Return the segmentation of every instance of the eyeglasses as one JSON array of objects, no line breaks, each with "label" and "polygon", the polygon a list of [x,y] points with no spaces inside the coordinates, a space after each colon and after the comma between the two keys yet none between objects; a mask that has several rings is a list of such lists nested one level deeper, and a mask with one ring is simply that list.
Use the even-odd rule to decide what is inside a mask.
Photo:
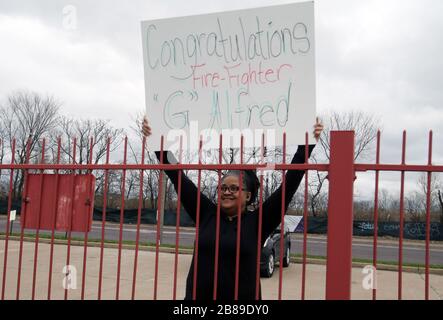
[{"label": "eyeglasses", "polygon": [[[221,186],[221,190],[224,194],[228,189],[230,192],[230,193],[234,193],[238,192],[240,188],[239,187],[238,185],[232,185],[226,186],[228,185],[223,185]],[[245,190],[243,187],[242,190]]]}]

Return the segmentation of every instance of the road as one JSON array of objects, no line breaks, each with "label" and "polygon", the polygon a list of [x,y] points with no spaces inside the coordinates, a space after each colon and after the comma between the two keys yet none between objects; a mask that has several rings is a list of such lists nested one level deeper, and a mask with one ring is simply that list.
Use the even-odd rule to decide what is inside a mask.
[{"label": "road", "polygon": [[[403,244],[403,259],[404,263],[425,263],[425,245],[424,241],[409,241],[405,240]],[[379,238],[377,249],[377,261],[384,261],[397,262],[399,253],[398,246],[398,240],[384,240]],[[327,248],[327,240],[325,235],[313,235],[309,234],[307,242],[307,254],[311,256],[326,256]],[[373,247],[372,238],[365,239],[360,237],[353,240],[353,258],[366,259],[372,259],[373,255]],[[142,225],[140,231],[140,242],[156,243],[156,231],[155,226],[149,225]],[[430,249],[430,263],[443,265],[443,243],[432,243]],[[194,229],[190,228],[180,228],[179,245],[191,247],[194,241]],[[119,241],[120,229],[119,224],[107,222],[105,230],[105,240],[110,240]],[[301,234],[291,234],[291,253],[301,254],[303,249],[303,238]],[[122,231],[123,241],[136,241],[137,228],[135,225],[124,225]],[[176,237],[175,227],[164,227],[162,243],[167,244],[175,245]],[[89,240],[101,239],[102,226],[100,222],[94,221],[91,231],[88,236]],[[0,217],[0,232],[4,234],[6,227],[6,218]],[[15,221],[13,225],[13,232],[20,233],[20,228],[19,221]],[[83,239],[85,233],[79,233],[73,232],[72,237]],[[40,231],[40,234],[51,234],[50,231]],[[56,232],[57,235],[64,236],[66,233]],[[26,233],[33,233],[33,230],[26,230]]]}]

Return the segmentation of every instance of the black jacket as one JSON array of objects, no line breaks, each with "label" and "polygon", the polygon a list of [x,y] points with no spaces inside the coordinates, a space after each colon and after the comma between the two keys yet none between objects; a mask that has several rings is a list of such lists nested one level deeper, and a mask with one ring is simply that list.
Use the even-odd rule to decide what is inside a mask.
[{"label": "black jacket", "polygon": [[[204,194],[200,192],[200,206],[198,256],[197,281],[196,300],[213,300],[216,231],[217,205],[207,198]],[[238,290],[238,300],[255,300],[257,288],[259,291],[259,298],[261,299],[260,283],[256,289],[257,240],[258,242],[259,210],[247,211],[241,214],[240,259]],[[218,267],[217,300],[234,300],[235,294],[236,255],[237,230],[238,222],[236,217],[231,222],[220,209],[220,229]],[[262,218],[262,230],[260,251],[268,235],[281,223],[282,195],[282,185],[263,203]],[[197,202],[198,190],[194,183],[182,173],[181,202],[184,208],[194,221],[196,221]],[[291,170],[286,173],[285,212],[304,175],[304,170]],[[194,265],[196,260],[194,247],[194,254],[187,278],[185,300],[191,300],[193,296]],[[292,164],[305,163],[305,146],[299,146],[297,151],[292,160]],[[167,170],[166,173],[178,192],[178,170]],[[163,163],[168,164],[167,152],[164,152]],[[309,145],[309,156],[315,146]],[[160,152],[156,152],[156,157],[160,159]]]}]

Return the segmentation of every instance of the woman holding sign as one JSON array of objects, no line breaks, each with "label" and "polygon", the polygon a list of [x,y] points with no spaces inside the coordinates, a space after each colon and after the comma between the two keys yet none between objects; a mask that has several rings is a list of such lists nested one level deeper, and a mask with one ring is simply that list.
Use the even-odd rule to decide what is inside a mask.
[{"label": "woman holding sign", "polygon": [[[256,296],[256,275],[257,249],[259,218],[259,209],[249,210],[248,206],[256,200],[259,187],[259,180],[252,170],[233,170],[224,175],[221,182],[221,200],[220,207],[221,211],[219,228],[219,247],[216,298],[220,300],[234,300],[235,296],[237,233],[237,225],[238,206],[241,206],[240,258],[238,280],[238,300],[254,300]],[[217,205],[207,198],[204,194],[200,193],[200,201],[198,255],[198,265],[196,295],[196,300],[212,300],[214,296],[214,284],[217,223]],[[261,248],[266,239],[281,222],[282,198],[282,185],[262,204],[262,223]],[[182,174],[181,201],[183,206],[192,219],[196,221],[198,189],[186,175]],[[286,173],[285,196],[285,212],[305,173],[303,170],[290,170]],[[187,278],[185,300],[193,300],[194,272],[195,250]],[[300,164],[305,162],[305,146],[299,146],[297,151],[292,160],[291,164]],[[166,170],[165,172],[173,183],[176,191],[178,190],[178,170]],[[317,118],[313,133],[317,143],[324,127]],[[143,122],[143,132],[145,136],[151,136],[151,128],[146,117]],[[163,156],[164,163],[169,163],[166,151]],[[309,145],[310,155],[315,145]],[[156,152],[156,157],[160,159],[160,152]],[[259,285],[259,297],[261,300],[261,290]]]}]

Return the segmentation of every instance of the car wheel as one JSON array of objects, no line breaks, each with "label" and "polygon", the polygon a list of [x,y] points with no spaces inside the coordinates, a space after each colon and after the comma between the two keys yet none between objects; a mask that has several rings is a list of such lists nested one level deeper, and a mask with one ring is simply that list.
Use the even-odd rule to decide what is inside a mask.
[{"label": "car wheel", "polygon": [[270,253],[267,259],[267,260],[266,264],[262,270],[262,276],[269,278],[273,275],[275,267],[275,264],[274,253]]},{"label": "car wheel", "polygon": [[289,245],[286,250],[286,253],[283,259],[283,267],[289,267],[290,261],[290,250]]}]

